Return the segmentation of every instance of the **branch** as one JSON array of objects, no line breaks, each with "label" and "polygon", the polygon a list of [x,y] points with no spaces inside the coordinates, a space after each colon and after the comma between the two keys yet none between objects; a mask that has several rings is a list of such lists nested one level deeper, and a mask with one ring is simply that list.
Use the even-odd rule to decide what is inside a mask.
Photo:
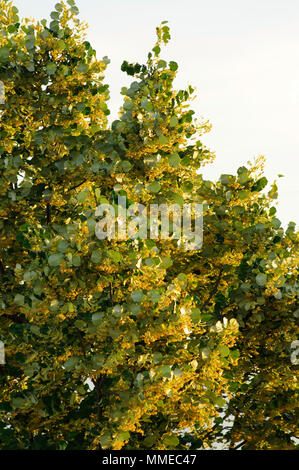
[{"label": "branch", "polygon": [[0,260],[0,272],[3,276],[5,274],[5,270],[2,260]]},{"label": "branch", "polygon": [[112,283],[110,283],[109,286],[109,293],[111,306],[113,306],[113,290]]},{"label": "branch", "polygon": [[48,201],[46,208],[46,221],[47,225],[51,223],[51,205]]},{"label": "branch", "polygon": [[[102,400],[103,396],[102,387],[104,383],[105,379],[105,377],[104,375],[100,375],[97,379],[96,381],[92,380],[92,382],[94,385],[97,395],[97,405],[99,422],[100,424],[103,418],[103,413]],[[99,449],[101,450],[102,448],[100,442],[99,445]]]},{"label": "branch", "polygon": [[87,181],[87,179],[84,179],[82,182],[76,185],[72,186],[69,190],[70,191],[77,188]]},{"label": "branch", "polygon": [[244,440],[235,447],[230,450],[237,450],[238,449],[246,443],[246,440]]}]

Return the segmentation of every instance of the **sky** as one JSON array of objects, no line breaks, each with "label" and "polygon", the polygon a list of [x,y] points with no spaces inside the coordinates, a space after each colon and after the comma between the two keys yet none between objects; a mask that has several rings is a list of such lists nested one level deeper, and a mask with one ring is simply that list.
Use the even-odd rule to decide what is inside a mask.
[{"label": "sky", "polygon": [[[285,228],[290,220],[299,224],[299,56],[299,0],[102,0],[77,0],[80,18],[89,24],[88,39],[96,50],[98,59],[106,55],[112,60],[106,73],[106,81],[110,86],[110,107],[112,119],[117,119],[122,100],[120,93],[121,87],[129,85],[130,79],[120,69],[123,60],[143,63],[155,42],[155,26],[168,19],[172,38],[163,53],[163,58],[176,61],[179,65],[175,86],[179,89],[191,85],[197,89],[197,97],[191,106],[198,116],[207,119],[212,123],[212,131],[202,138],[203,143],[216,153],[216,160],[202,169],[204,177],[216,181],[222,173],[235,174],[238,168],[259,155],[266,156],[265,174],[269,181],[278,180],[279,193],[278,216]],[[48,18],[55,5],[55,0],[13,0],[23,17]],[[277,178],[277,174],[283,174],[284,178]]]}]

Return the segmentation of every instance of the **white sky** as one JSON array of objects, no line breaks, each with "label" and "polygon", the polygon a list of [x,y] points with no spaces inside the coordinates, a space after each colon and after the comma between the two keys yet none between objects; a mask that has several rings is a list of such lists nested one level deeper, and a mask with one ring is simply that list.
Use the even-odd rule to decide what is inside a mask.
[{"label": "white sky", "polygon": [[[113,118],[117,118],[118,109],[122,101],[120,89],[131,81],[120,69],[123,60],[144,62],[155,41],[155,27],[163,20],[169,20],[172,38],[164,53],[165,59],[178,61],[179,69],[176,87],[182,88],[189,84],[197,88],[197,98],[192,107],[198,115],[210,120],[213,125],[213,131],[204,137],[203,142],[216,152],[217,158],[212,164],[203,169],[204,177],[215,180],[223,173],[235,173],[238,168],[259,154],[266,155],[267,161],[265,173],[270,182],[280,173],[286,176],[279,179],[279,198],[278,215],[284,226],[291,220],[299,223],[299,58],[299,0],[116,0],[77,0],[81,18],[89,23],[88,39],[96,50],[99,58],[107,54],[111,61],[105,80],[110,86],[111,96],[110,107]],[[48,18],[55,5],[55,0],[15,0],[14,4],[19,8],[21,16],[40,18]]]}]

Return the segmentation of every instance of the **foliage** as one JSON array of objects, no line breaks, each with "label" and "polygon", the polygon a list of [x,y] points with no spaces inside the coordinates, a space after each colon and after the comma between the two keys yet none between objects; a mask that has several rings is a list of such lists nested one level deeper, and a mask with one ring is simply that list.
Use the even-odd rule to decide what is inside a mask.
[{"label": "foliage", "polygon": [[[234,447],[240,442],[244,448],[294,448],[296,373],[290,358],[292,341],[296,339],[298,310],[298,235],[293,224],[284,232],[272,206],[277,190],[275,182],[267,195],[263,191],[268,181],[262,174],[263,160],[239,169],[237,175],[222,175],[217,183],[204,180],[200,168],[215,157],[201,142],[200,136],[209,130],[209,123],[196,121],[189,106],[195,90],[173,90],[178,65],[160,58],[161,47],[171,39],[166,21],[157,30],[157,42],[144,65],[123,63],[122,70],[135,78],[130,87],[121,89],[124,99],[119,119],[107,125],[109,89],[103,81],[108,59],[99,60],[85,36],[86,26],[77,19],[78,10],[73,1],[56,4],[50,23],[19,19],[17,10],[9,1],[1,0],[0,78],[5,84],[5,104],[0,106],[0,213],[0,277],[0,338],[5,342],[6,364],[0,366],[1,402],[0,449],[176,449],[208,447],[217,442]],[[178,203],[202,202],[204,209],[204,244],[200,251],[184,251],[177,240],[100,240],[95,237],[96,207],[101,203],[116,204],[118,195],[126,196],[129,203]],[[226,416],[234,416],[234,424],[225,435]]]}]

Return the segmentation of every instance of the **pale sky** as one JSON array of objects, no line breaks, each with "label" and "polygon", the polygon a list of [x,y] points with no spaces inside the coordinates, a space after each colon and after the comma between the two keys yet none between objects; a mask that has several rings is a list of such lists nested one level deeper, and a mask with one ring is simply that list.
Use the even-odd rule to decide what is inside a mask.
[{"label": "pale sky", "polygon": [[[117,118],[118,109],[122,101],[120,89],[131,81],[120,69],[123,60],[144,62],[155,41],[155,26],[168,19],[172,38],[163,55],[167,60],[175,60],[179,65],[178,77],[175,83],[179,89],[191,84],[197,88],[197,99],[191,105],[198,117],[202,116],[210,120],[213,126],[212,132],[202,139],[204,143],[216,152],[217,159],[202,171],[206,178],[215,180],[223,173],[235,173],[238,167],[262,153],[267,159],[265,174],[270,182],[282,173],[285,178],[278,178],[279,194],[278,216],[285,227],[290,220],[299,223],[299,58],[299,0],[110,0],[77,0],[81,18],[89,24],[88,39],[96,50],[98,58],[107,55],[111,61],[106,75],[111,94],[110,107],[113,119]],[[48,18],[56,2],[51,0],[15,0],[14,4],[19,8],[22,17]]]}]

